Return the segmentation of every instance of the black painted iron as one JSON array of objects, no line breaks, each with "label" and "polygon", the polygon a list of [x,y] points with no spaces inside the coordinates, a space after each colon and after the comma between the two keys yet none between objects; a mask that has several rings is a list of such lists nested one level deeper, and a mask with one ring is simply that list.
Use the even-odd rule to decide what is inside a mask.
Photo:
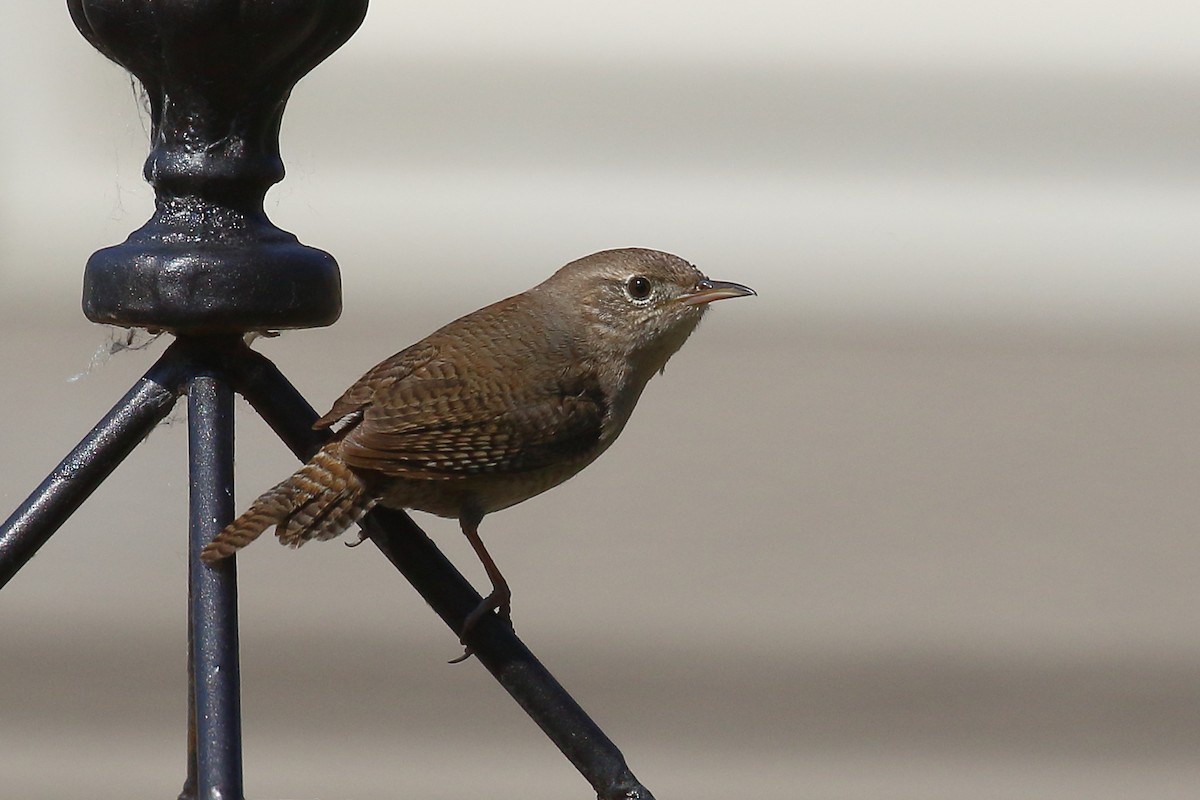
[{"label": "black painted iron", "polygon": [[[468,634],[467,643],[487,669],[597,791],[599,800],[653,800],[652,794],[632,775],[621,752],[514,633],[512,628],[493,615],[488,615]],[[373,543],[414,586],[454,632],[461,629],[466,616],[482,598],[405,513],[377,506],[361,523]]]},{"label": "black painted iron", "polygon": [[4,586],[138,444],[169,414],[186,379],[187,368],[178,350],[168,351],[128,392],[0,527],[0,587]]},{"label": "black painted iron", "polygon": [[67,0],[73,21],[92,45],[135,75],[145,89],[151,112],[151,150],[143,173],[156,192],[156,211],[150,220],[122,244],[97,251],[85,269],[83,308],[90,320],[111,324],[177,331],[238,331],[322,326],[336,321],[341,309],[340,274],[331,255],[299,243],[295,236],[272,225],[262,208],[265,191],[284,176],[278,129],[293,84],[349,38],[364,18],[367,0],[261,0],[186,2],[175,0]]},{"label": "black painted iron", "polygon": [[[327,435],[311,428],[316,413],[271,362],[245,345],[243,332],[331,324],[340,312],[340,278],[333,258],[273,226],[262,211],[263,193],[284,175],[277,138],[284,106],[295,81],[346,41],[363,20],[367,0],[67,0],[73,21],[98,50],[129,69],[145,86],[152,112],[152,147],[144,173],[156,192],[156,214],[124,243],[94,253],[85,270],[83,306],[88,317],[97,322],[170,331],[178,338],[143,377],[0,528],[0,588],[18,571],[170,410],[180,395],[188,394],[190,495],[188,658],[188,768],[180,799],[237,800],[243,796],[237,614],[236,564],[231,558],[214,568],[203,566],[197,554],[233,516],[233,391],[241,392],[297,455],[306,459]],[[491,615],[474,628],[469,641],[477,657],[588,780],[602,800],[652,800],[652,796],[631,774],[620,752],[508,627]],[[481,597],[404,512],[378,508],[363,520],[367,535],[455,632]]]},{"label": "black painted iron", "polygon": [[[233,466],[234,462],[233,391],[220,376],[206,371],[192,377],[188,387],[189,464],[190,484],[189,592],[192,693],[196,745],[195,778],[199,798],[242,798],[242,755],[237,604],[236,559],[229,559],[211,568],[199,560],[199,553],[233,517]],[[233,346],[231,341],[219,350]]]}]

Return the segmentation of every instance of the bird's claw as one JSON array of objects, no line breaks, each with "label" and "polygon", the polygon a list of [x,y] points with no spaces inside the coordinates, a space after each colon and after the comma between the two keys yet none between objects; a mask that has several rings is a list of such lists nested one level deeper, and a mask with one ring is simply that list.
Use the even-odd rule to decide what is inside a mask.
[{"label": "bird's claw", "polygon": [[446,662],[449,664],[456,664],[464,662],[474,654],[473,650],[468,646],[464,646],[464,650],[463,654]]},{"label": "bird's claw", "polygon": [[465,647],[462,655],[448,662],[450,664],[462,663],[474,654],[473,648],[466,642],[466,638],[482,618],[487,614],[495,612],[497,617],[511,628],[511,594],[506,590],[496,589],[479,603],[465,618],[460,635],[460,643]]}]

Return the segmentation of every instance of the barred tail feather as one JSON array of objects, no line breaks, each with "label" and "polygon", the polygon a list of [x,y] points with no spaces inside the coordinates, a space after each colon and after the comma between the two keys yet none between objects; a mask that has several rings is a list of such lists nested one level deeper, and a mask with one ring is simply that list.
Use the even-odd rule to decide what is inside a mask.
[{"label": "barred tail feather", "polygon": [[220,532],[201,552],[200,557],[206,563],[211,564],[234,553],[253,541],[268,528],[285,518],[290,508],[289,497],[289,482],[284,482],[259,497],[249,509]]},{"label": "barred tail feather", "polygon": [[332,443],[321,450],[295,474],[258,498],[247,511],[227,526],[201,552],[202,561],[211,563],[231,555],[257,538],[273,525],[280,542],[295,548],[312,539],[325,540],[338,536],[359,519],[375,504],[376,498],[368,494],[363,478],[351,470],[335,453],[336,444]]}]

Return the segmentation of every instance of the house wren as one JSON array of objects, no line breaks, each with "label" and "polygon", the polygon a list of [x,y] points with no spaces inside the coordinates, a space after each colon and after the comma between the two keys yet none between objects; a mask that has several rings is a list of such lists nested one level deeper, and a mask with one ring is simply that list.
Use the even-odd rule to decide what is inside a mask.
[{"label": "house wren", "polygon": [[510,619],[510,590],[479,537],[478,526],[485,514],[511,506],[570,479],[607,449],[622,431],[647,382],[686,341],[711,301],[756,294],[744,285],[711,280],[683,259],[658,251],[631,248],[605,251],[571,262],[534,288],[464,316],[379,364],[351,386],[313,427],[333,429],[333,437],[295,474],[261,496],[204,549],[200,557],[209,564],[232,554],[273,525],[281,542],[293,547],[338,536],[376,504],[456,518],[492,582],[492,592],[465,620],[463,635],[485,614],[495,611]]}]

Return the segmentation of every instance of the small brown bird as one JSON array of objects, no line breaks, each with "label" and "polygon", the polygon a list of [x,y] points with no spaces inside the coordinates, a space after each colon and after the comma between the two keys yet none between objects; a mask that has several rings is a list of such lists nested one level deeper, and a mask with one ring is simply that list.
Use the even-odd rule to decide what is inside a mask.
[{"label": "small brown bird", "polygon": [[686,341],[711,301],[756,294],[746,286],[709,279],[685,260],[663,252],[631,248],[599,252],[568,264],[538,286],[462,317],[377,365],[346,391],[313,427],[334,429],[334,437],[295,474],[261,496],[202,551],[201,558],[210,564],[239,550],[273,525],[281,542],[295,548],[310,540],[336,538],[377,503],[457,519],[492,582],[492,592],[465,620],[463,635],[485,614],[497,610],[506,621],[510,618],[510,589],[478,536],[478,527],[484,515],[519,503],[571,478],[600,455],[619,436],[648,381]]}]

